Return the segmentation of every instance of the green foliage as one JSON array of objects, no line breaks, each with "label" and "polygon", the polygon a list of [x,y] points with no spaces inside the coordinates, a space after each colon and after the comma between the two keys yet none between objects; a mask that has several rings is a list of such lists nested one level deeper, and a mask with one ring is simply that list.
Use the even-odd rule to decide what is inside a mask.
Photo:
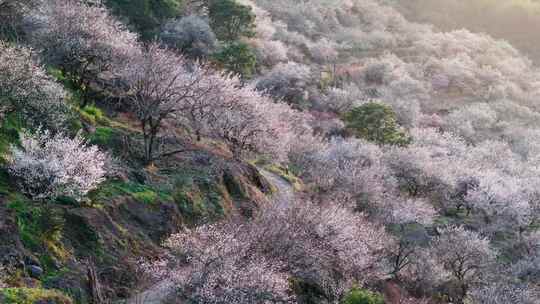
[{"label": "green foliage", "polygon": [[188,189],[179,188],[174,195],[174,199],[180,210],[186,217],[194,220],[200,218],[204,217],[205,211],[204,204],[201,197],[195,194],[189,192]]},{"label": "green foliage", "polygon": [[225,69],[236,74],[238,74],[245,78],[248,78],[252,76],[255,70],[257,64],[256,57],[253,50],[244,42],[233,42],[226,45],[219,51],[214,55],[214,59],[220,67]]},{"label": "green foliage", "polygon": [[[108,151],[112,155],[119,156],[121,157],[126,155],[126,150],[127,148],[124,140],[126,136],[137,139],[138,141],[138,135],[130,130],[126,130],[123,126],[118,124],[114,121],[109,121],[110,126],[98,126],[91,132],[85,134],[87,140],[89,144],[93,145],[97,145],[102,151]],[[130,151],[135,154],[137,147],[132,147]]]},{"label": "green foliage", "polygon": [[180,16],[184,7],[184,0],[106,0],[105,4],[111,8],[114,13],[127,19],[130,25],[131,25],[141,34],[143,39],[148,40],[153,39],[156,29],[167,19],[174,18]]},{"label": "green foliage", "polygon": [[19,116],[15,113],[12,113],[3,118],[0,128],[0,153],[1,157],[0,162],[5,163],[4,157],[9,151],[11,145],[19,143],[19,133],[22,129],[22,123]]},{"label": "green foliage", "polygon": [[81,86],[80,81],[80,76],[65,72],[63,70],[56,67],[49,66],[47,69],[47,73],[63,85],[64,89],[69,93],[69,101],[74,105],[81,105],[85,103],[85,96],[88,88]]},{"label": "green foliage", "polygon": [[81,120],[91,125],[96,125],[96,121],[94,117],[90,114],[83,111],[82,112],[81,110],[80,115]]},{"label": "green foliage", "polygon": [[105,116],[104,115],[102,111],[94,105],[87,105],[87,106],[83,108],[83,111],[88,114],[94,117],[96,121],[103,121]]},{"label": "green foliage", "polygon": [[109,125],[110,123],[109,119],[105,116],[101,109],[100,109],[94,105],[87,105],[79,111],[80,116],[82,120],[89,124],[94,125],[100,124],[103,125]]},{"label": "green foliage", "polygon": [[134,194],[131,195],[138,201],[142,203],[148,204],[152,204],[156,202],[158,198],[158,194],[155,192],[151,190],[142,190],[144,191],[132,193]]},{"label": "green foliage", "polygon": [[30,304],[43,303],[66,304],[71,304],[73,303],[71,299],[57,291],[52,290],[48,290],[37,288],[7,288],[0,290],[0,302],[7,304]]},{"label": "green foliage", "polygon": [[193,223],[197,223],[203,219],[216,219],[221,217],[225,214],[223,198],[219,188],[208,169],[204,167],[199,167],[185,166],[181,170],[170,172],[169,178],[173,181],[174,186],[172,190],[174,201],[177,205],[187,221]]},{"label": "green foliage", "polygon": [[234,199],[239,201],[245,199],[249,196],[246,192],[246,190],[243,186],[241,181],[237,179],[237,177],[231,174],[227,173],[223,175],[223,182],[228,192]]},{"label": "green foliage", "polygon": [[141,184],[134,182],[125,182],[113,180],[114,181],[108,181],[102,184],[99,189],[90,194],[90,198],[95,202],[100,203],[105,203],[116,196],[129,195],[141,203],[153,204],[159,199],[165,201],[172,201],[172,198],[168,192],[160,189],[155,189],[150,186]]},{"label": "green foliage", "polygon": [[64,232],[65,220],[61,209],[54,208],[51,206],[45,206],[40,203],[34,203],[27,200],[24,196],[17,194],[12,194],[8,200],[8,206],[14,213],[18,229],[18,233],[23,244],[27,249],[35,253],[39,257],[40,263],[44,271],[43,276],[47,276],[50,272],[55,271],[59,261],[64,261],[69,257],[70,253],[66,251],[61,241],[64,236]]},{"label": "green foliage", "polygon": [[183,215],[185,215],[187,220],[192,222],[196,222],[201,219],[208,218],[216,218],[221,217],[224,213],[221,198],[215,185],[208,183],[196,184],[198,183],[191,183],[187,184],[178,184],[173,195],[174,200],[178,206]]},{"label": "green foliage", "polygon": [[240,4],[233,0],[209,0],[208,7],[208,13],[210,20],[210,25],[219,40],[226,41],[234,41],[243,36],[247,37],[251,37],[254,35],[255,23],[255,15],[252,11],[251,7]]},{"label": "green foliage", "polygon": [[345,297],[342,302],[342,304],[383,304],[385,303],[383,298],[380,294],[372,292],[368,290],[356,288],[352,288],[349,292]]},{"label": "green foliage", "polygon": [[10,193],[10,185],[9,180],[10,182],[10,178],[9,174],[5,168],[0,168],[0,195],[6,195]]},{"label": "green foliage", "polygon": [[344,120],[348,129],[352,131],[355,136],[383,145],[386,144],[403,146],[409,143],[410,139],[401,128],[396,121],[396,115],[390,107],[381,103],[375,102],[369,102],[353,109],[344,115]]},{"label": "green foliage", "polygon": [[113,142],[117,132],[115,129],[107,127],[97,127],[94,133],[90,134],[89,137],[89,143],[95,145],[102,146],[100,147],[105,147],[110,146]]},{"label": "green foliage", "polygon": [[64,221],[63,217],[53,208],[39,204],[34,204],[21,195],[14,194],[10,199],[8,207],[14,211],[20,236],[25,247],[34,251],[38,251],[42,249],[45,243],[54,243],[59,241],[62,236]]},{"label": "green foliage", "polygon": [[22,196],[17,195],[13,197],[8,205],[10,209],[14,210],[19,233],[21,239],[25,247],[32,250],[37,250],[40,245],[40,241],[38,237],[41,229],[37,224],[37,218],[40,216],[41,210],[39,206],[33,206]]}]

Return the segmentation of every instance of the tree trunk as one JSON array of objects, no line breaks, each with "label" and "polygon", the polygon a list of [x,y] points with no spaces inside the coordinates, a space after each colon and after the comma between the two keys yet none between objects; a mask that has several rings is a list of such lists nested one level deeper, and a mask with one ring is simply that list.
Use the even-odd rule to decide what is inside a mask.
[{"label": "tree trunk", "polygon": [[98,276],[94,264],[88,261],[87,266],[87,275],[88,283],[92,298],[92,303],[95,304],[101,304],[105,303],[102,291],[101,285],[100,285]]}]

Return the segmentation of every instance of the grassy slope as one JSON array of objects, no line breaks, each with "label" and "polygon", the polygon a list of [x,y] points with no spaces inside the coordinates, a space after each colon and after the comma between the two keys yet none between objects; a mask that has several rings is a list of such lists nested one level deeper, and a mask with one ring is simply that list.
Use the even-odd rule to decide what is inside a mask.
[{"label": "grassy slope", "polygon": [[[117,177],[110,178],[89,195],[89,200],[78,203],[69,198],[61,198],[54,202],[46,205],[40,202],[33,202],[17,192],[6,171],[0,170],[0,207],[13,225],[8,232],[0,231],[0,252],[15,238],[22,246],[14,248],[18,253],[20,262],[29,256],[38,263],[44,272],[33,284],[47,288],[59,289],[72,296],[76,303],[87,303],[89,299],[85,278],[87,270],[81,261],[89,260],[96,264],[98,271],[107,271],[102,283],[108,287],[106,291],[108,297],[115,298],[127,297],[137,283],[134,279],[135,262],[138,257],[155,255],[160,250],[159,245],[164,238],[182,227],[218,219],[230,213],[245,212],[253,208],[253,204],[262,203],[269,188],[251,165],[234,163],[214,151],[211,145],[201,145],[190,152],[157,164],[157,168],[143,168],[134,155],[123,155],[122,138],[126,136],[136,140],[139,136],[136,126],[123,116],[119,119],[107,117],[97,106],[76,110],[79,127],[85,125],[84,130],[91,130],[84,134],[90,142],[120,159],[121,174]],[[0,129],[0,153],[8,158],[9,145],[17,144],[20,127],[15,117],[8,117]],[[22,268],[10,276],[9,280],[12,286],[27,286],[28,275]],[[31,298],[42,291],[31,289],[7,290],[6,292]]]}]

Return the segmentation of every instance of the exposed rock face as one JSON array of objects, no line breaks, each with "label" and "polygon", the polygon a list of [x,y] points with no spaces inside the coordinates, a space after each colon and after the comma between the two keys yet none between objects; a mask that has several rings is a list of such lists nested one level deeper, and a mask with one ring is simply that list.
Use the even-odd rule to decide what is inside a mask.
[{"label": "exposed rock face", "polygon": [[40,278],[43,273],[44,272],[42,268],[36,265],[30,265],[26,267],[28,268],[27,269],[29,274],[32,278],[36,278],[36,279]]},{"label": "exposed rock face", "polygon": [[[18,233],[18,228],[11,211],[7,207],[5,203],[5,199],[1,198],[0,201],[0,264],[16,267],[21,267],[25,265],[25,256],[30,257],[30,254],[25,250]],[[36,259],[32,257],[32,259]]]}]

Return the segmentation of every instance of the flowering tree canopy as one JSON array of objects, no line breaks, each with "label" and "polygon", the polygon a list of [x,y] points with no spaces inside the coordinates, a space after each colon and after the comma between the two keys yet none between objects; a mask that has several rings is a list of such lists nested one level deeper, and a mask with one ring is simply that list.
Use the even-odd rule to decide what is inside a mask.
[{"label": "flowering tree canopy", "polygon": [[3,115],[15,111],[23,115],[28,125],[36,127],[42,125],[55,129],[59,128],[65,124],[69,116],[69,108],[65,101],[66,93],[61,85],[57,83],[49,76],[45,72],[32,58],[30,49],[18,47],[12,47],[0,42],[0,98],[1,110]]},{"label": "flowering tree canopy", "polygon": [[21,134],[21,147],[15,146],[11,148],[12,155],[9,161],[9,172],[14,178],[21,191],[36,200],[54,199],[60,196],[68,196],[80,200],[91,190],[104,180],[105,168],[104,170],[105,155],[99,151],[96,146],[87,146],[83,138],[79,135],[71,139],[60,133],[53,135],[48,131],[39,130],[34,134]]}]

